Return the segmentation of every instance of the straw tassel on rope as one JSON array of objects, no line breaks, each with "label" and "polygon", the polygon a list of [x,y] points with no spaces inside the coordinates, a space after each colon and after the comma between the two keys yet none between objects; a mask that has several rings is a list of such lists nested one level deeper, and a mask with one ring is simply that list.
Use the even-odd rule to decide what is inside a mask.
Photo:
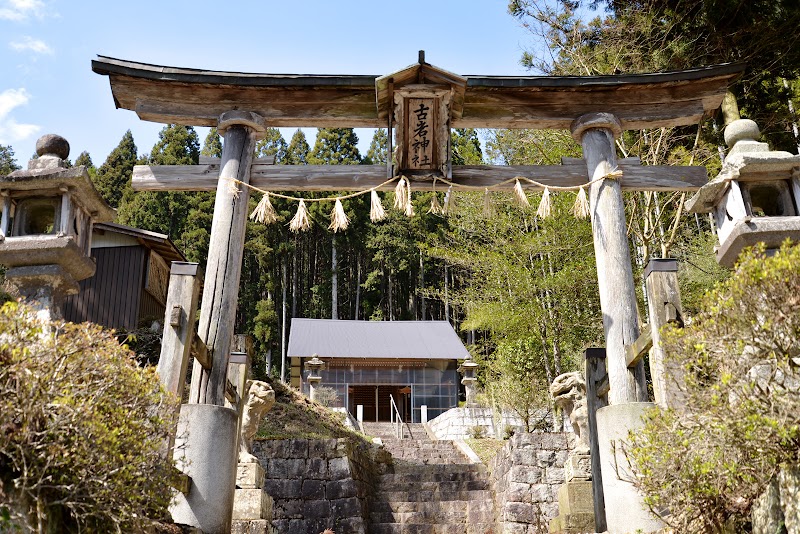
[{"label": "straw tassel on rope", "polygon": [[587,218],[590,212],[589,208],[589,204],[586,193],[585,187],[581,186],[577,195],[576,200],[573,206],[572,210],[572,214],[577,218]]},{"label": "straw tassel on rope", "polygon": [[453,189],[452,185],[450,185],[445,195],[444,205],[442,209],[442,214],[447,215],[453,214],[456,207],[455,191]]},{"label": "straw tassel on rope", "polygon": [[399,210],[403,212],[407,212],[406,204],[408,200],[409,196],[407,192],[407,182],[405,177],[401,177],[398,182],[397,186],[395,188],[395,192],[394,207]]},{"label": "straw tassel on rope", "polygon": [[277,221],[277,214],[271,202],[269,193],[264,193],[261,199],[256,207],[250,215],[249,218],[263,224],[270,224]]},{"label": "straw tassel on rope", "polygon": [[371,190],[371,196],[370,219],[372,223],[378,222],[386,218],[386,213],[384,208],[382,205],[381,200],[376,190]]},{"label": "straw tassel on rope", "polygon": [[432,196],[431,205],[427,213],[436,214],[443,214],[443,208],[439,202],[437,193],[434,191]]},{"label": "straw tassel on rope", "polygon": [[291,231],[296,232],[308,230],[310,227],[310,222],[306,205],[303,199],[300,199],[296,213],[290,222],[289,227]]},{"label": "straw tassel on rope", "polygon": [[515,179],[514,194],[517,201],[521,207],[526,208],[530,207],[530,203],[528,198],[523,189],[519,179]]},{"label": "straw tassel on rope", "polygon": [[548,187],[545,187],[536,215],[541,218],[546,218],[551,215],[552,205],[552,201],[550,191]]},{"label": "straw tassel on rope", "polygon": [[331,222],[329,229],[335,233],[339,231],[343,231],[347,229],[350,221],[345,212],[340,198],[336,198],[335,204],[331,214]]},{"label": "straw tassel on rope", "polygon": [[432,194],[431,205],[427,213],[437,215],[435,214],[440,214],[444,211],[438,199],[438,195],[436,189],[436,179],[434,176],[433,183],[433,189]]},{"label": "straw tassel on rope", "polygon": [[411,186],[410,181],[406,178],[406,190],[407,196],[405,206],[405,215],[408,217],[414,217],[414,212],[413,205],[411,195]]}]

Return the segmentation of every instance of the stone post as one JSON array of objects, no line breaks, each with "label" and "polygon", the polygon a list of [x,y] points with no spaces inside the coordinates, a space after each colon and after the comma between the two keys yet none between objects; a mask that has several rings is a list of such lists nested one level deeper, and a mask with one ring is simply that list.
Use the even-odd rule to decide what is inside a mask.
[{"label": "stone post", "polygon": [[[590,210],[597,269],[599,292],[606,343],[607,367],[610,387],[609,404],[616,404],[648,400],[643,362],[629,369],[626,362],[625,345],[633,343],[639,337],[639,322],[621,186],[617,179],[610,177],[590,185],[589,191]],[[571,127],[572,135],[582,146],[590,181],[609,175],[616,170],[617,161],[614,139],[622,133],[621,125],[615,116],[607,113],[590,113],[575,119]]]}]

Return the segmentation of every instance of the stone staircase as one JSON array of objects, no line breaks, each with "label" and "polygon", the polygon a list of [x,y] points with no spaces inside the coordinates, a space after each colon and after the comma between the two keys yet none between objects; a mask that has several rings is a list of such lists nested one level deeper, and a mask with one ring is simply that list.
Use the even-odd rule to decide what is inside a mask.
[{"label": "stone staircase", "polygon": [[495,532],[493,499],[489,486],[488,473],[484,464],[472,464],[453,442],[445,440],[436,441],[428,438],[422,425],[408,425],[405,431],[406,439],[395,439],[391,426],[382,427],[365,423],[365,431],[370,435],[381,438],[385,448],[393,456],[393,468],[381,476],[370,509],[370,534],[491,534]]}]

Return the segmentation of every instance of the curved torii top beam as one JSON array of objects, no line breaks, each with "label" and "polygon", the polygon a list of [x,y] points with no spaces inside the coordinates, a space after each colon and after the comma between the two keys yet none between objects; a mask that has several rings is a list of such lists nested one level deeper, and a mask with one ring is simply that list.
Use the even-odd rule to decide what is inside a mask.
[{"label": "curved torii top beam", "polygon": [[390,101],[387,95],[394,76],[402,81],[414,67],[438,74],[445,84],[451,79],[466,79],[463,95],[463,108],[450,119],[452,128],[513,128],[568,129],[573,120],[587,113],[601,111],[616,115],[625,130],[695,124],[707,113],[719,107],[729,84],[737,78],[745,67],[741,64],[729,64],[663,73],[599,76],[524,76],[446,76],[447,72],[422,62],[391,75],[356,75],[257,74],[200,70],[153,65],[100,56],[91,62],[93,71],[109,78],[116,107],[135,111],[142,120],[198,126],[216,126],[220,115],[235,108],[260,114],[271,127],[385,127]]}]

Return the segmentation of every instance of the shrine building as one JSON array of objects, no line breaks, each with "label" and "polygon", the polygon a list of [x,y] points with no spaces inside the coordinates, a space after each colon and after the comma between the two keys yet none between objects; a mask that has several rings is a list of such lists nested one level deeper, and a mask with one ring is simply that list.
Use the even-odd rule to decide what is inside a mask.
[{"label": "shrine building", "polygon": [[291,384],[302,388],[308,394],[307,371],[303,371],[305,362],[315,355],[325,362],[320,386],[334,389],[337,394],[333,407],[346,407],[355,417],[358,405],[363,406],[363,421],[390,421],[390,396],[394,399],[402,418],[408,422],[417,423],[422,421],[422,406],[427,406],[427,418],[431,419],[458,405],[460,380],[457,370],[459,361],[470,357],[468,351],[448,321],[366,321],[293,318],[287,357],[291,358]]}]

